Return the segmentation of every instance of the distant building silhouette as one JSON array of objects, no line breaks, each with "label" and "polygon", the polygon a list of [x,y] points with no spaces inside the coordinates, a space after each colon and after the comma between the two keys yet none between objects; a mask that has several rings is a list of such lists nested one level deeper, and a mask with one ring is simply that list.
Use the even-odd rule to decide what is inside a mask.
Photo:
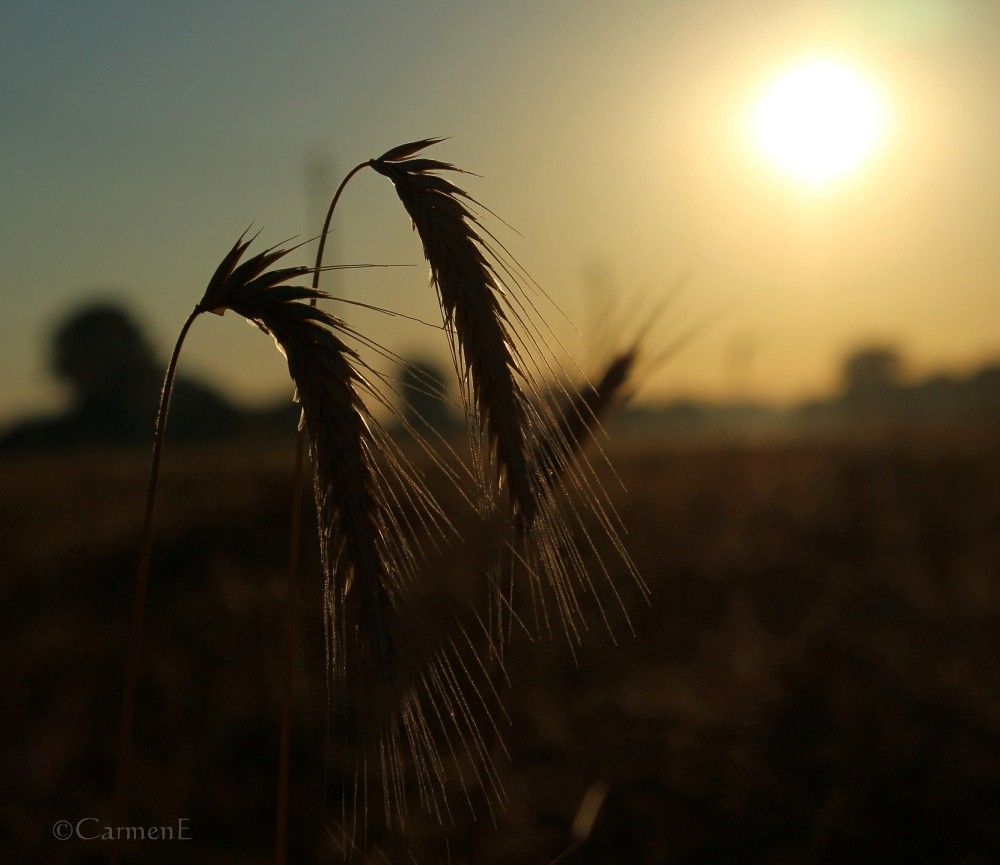
[{"label": "distant building silhouette", "polygon": [[447,437],[462,427],[448,400],[448,392],[444,370],[431,360],[415,359],[403,363],[400,375],[400,395],[403,400],[402,412],[404,419],[414,432],[424,435],[429,428]]},{"label": "distant building silhouette", "polygon": [[902,363],[900,353],[892,347],[879,345],[866,347],[856,351],[849,355],[845,361],[843,370],[844,388],[844,399],[849,402],[863,402],[882,399],[893,390],[900,387],[902,376]]},{"label": "distant building silhouette", "polygon": [[[164,368],[142,330],[126,310],[112,302],[95,302],[77,309],[55,328],[50,349],[50,370],[70,388],[72,401],[64,413],[23,421],[0,436],[0,448],[5,451],[60,448],[84,445],[123,445],[151,442]],[[181,376],[176,379],[168,426],[168,437],[175,440],[194,441],[229,435],[239,431],[241,414],[225,399],[203,383]]]},{"label": "distant building silhouette", "polygon": [[1000,432],[1000,364],[987,364],[965,376],[940,373],[914,381],[905,380],[903,356],[896,348],[885,345],[867,345],[848,354],[842,365],[842,387],[833,395],[784,407],[746,401],[713,403],[683,398],[658,406],[638,406],[625,410],[621,417],[612,422],[614,433],[660,441],[730,439],[866,439],[914,433],[945,432],[994,437]]},{"label": "distant building silhouette", "polygon": [[842,392],[831,399],[812,401],[800,407],[799,416],[808,431],[856,435],[896,434],[905,430],[956,429],[963,428],[969,430],[994,428],[1000,420],[1000,366],[984,366],[965,378],[941,373],[913,382],[903,381],[901,354],[893,347],[873,344],[854,351],[844,360]]}]

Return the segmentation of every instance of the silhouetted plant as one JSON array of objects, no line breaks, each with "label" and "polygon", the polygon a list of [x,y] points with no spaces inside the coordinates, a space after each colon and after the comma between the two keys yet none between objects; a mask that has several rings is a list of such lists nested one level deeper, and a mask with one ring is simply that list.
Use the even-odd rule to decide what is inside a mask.
[{"label": "silhouetted plant", "polygon": [[[613,572],[601,560],[594,525],[610,542],[622,571],[639,580],[619,538],[607,497],[579,448],[601,410],[589,385],[578,393],[545,342],[545,326],[523,288],[524,275],[480,221],[473,198],[441,175],[459,169],[418,155],[439,139],[427,139],[398,147],[353,168],[336,191],[321,234],[315,267],[283,264],[291,249],[272,247],[247,258],[253,238],[241,237],[224,257],[184,325],[168,364],[159,407],[141,544],[126,677],[116,797],[116,825],[124,825],[139,651],[159,466],[178,356],[187,332],[200,313],[234,311],[271,336],[286,359],[302,412],[301,435],[311,455],[324,585],[328,669],[335,703],[351,706],[357,784],[351,805],[356,814],[368,812],[372,780],[378,780],[386,820],[403,820],[410,777],[423,807],[441,817],[448,812],[449,767],[464,765],[469,776],[459,786],[475,783],[492,803],[504,795],[493,760],[499,706],[493,682],[503,645],[517,625],[533,636],[552,630],[551,607],[571,644],[580,640],[583,624],[582,587],[601,603],[588,571],[586,552],[614,589]],[[416,471],[372,413],[375,404],[393,412],[394,382],[368,365],[356,346],[382,348],[316,304],[329,296],[318,288],[325,234],[346,181],[367,166],[391,180],[423,244],[459,378],[471,437],[471,494],[485,526],[506,528],[506,546],[482,576],[493,587],[489,609],[439,615],[432,630],[420,585],[428,546],[455,542],[448,518]],[[622,358],[604,385],[605,397],[621,387],[632,361]],[[288,597],[295,589],[298,515],[294,516]],[[286,710],[283,752],[281,801],[287,790],[287,727],[290,721]],[[284,814],[279,803],[277,860],[284,861]],[[568,399],[571,415],[551,402],[551,384]]]}]

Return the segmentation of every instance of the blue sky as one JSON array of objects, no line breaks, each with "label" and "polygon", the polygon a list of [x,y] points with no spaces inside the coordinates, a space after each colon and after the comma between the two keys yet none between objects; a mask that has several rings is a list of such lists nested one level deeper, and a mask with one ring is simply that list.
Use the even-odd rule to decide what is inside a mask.
[{"label": "blue sky", "polygon": [[[349,167],[406,140],[449,135],[435,155],[481,174],[466,181],[475,196],[519,231],[499,230],[508,247],[572,319],[595,334],[559,333],[586,369],[600,361],[596,347],[629,337],[630,327],[683,272],[689,281],[651,338],[665,340],[706,315],[720,315],[693,347],[649,382],[649,395],[697,393],[791,399],[833,387],[840,355],[868,338],[897,341],[911,357],[914,373],[942,366],[958,369],[1000,355],[1000,112],[1000,14],[983,2],[634,2],[614,7],[596,2],[262,2],[6,2],[0,35],[2,230],[6,258],[0,294],[0,421],[57,405],[63,394],[46,373],[45,336],[72,304],[97,296],[119,297],[147,325],[164,354],[221,256],[249,223],[262,228],[263,243],[316,233],[325,197]],[[880,161],[851,184],[817,200],[761,170],[735,139],[736,117],[757,79],[788,57],[821,42],[856,53],[877,74],[896,100],[896,132]],[[341,262],[411,263],[406,269],[343,273],[326,287],[432,321],[437,313],[416,242],[394,195],[381,177],[361,175],[352,183],[338,213],[333,251]],[[257,401],[289,395],[287,373],[269,341],[231,316],[197,323],[182,363],[242,399]],[[355,323],[399,352],[443,352],[435,330],[350,312]],[[326,191],[307,181],[310,166],[326,166]],[[618,313],[600,314],[615,299]]]}]

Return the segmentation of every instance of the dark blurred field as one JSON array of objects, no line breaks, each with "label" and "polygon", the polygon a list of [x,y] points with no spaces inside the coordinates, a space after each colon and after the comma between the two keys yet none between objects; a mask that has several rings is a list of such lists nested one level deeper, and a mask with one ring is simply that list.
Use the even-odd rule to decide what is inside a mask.
[{"label": "dark blurred field", "polygon": [[[575,662],[563,642],[516,647],[510,666],[506,812],[472,823],[460,798],[449,826],[415,815],[404,834],[372,831],[370,861],[484,863],[578,863],[982,863],[1000,861],[1000,443],[966,438],[913,443],[645,449],[613,454],[626,494],[608,478],[637,565],[654,592],[650,607],[622,575],[636,635],[619,625],[616,645],[596,621]],[[291,455],[283,450],[220,447],[167,451],[148,602],[130,824],[164,826],[189,817],[192,841],[137,844],[135,862],[270,862],[272,846]],[[2,826],[4,862],[103,862],[107,851],[98,841],[54,841],[55,820],[110,819],[125,638],[148,458],[141,452],[10,458],[0,464],[4,706]],[[338,806],[325,792],[337,770],[323,768],[327,711],[315,553],[304,561],[292,817],[294,863],[341,861]],[[573,821],[584,800],[601,804],[587,842],[573,849]],[[454,580],[477,579],[473,545],[448,557]]]}]

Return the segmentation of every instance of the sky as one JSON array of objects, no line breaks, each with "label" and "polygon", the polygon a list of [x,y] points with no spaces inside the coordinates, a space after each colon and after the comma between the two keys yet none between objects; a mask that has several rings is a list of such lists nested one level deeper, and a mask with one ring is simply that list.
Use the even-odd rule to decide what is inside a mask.
[{"label": "sky", "polygon": [[[489,225],[559,309],[544,312],[582,370],[595,373],[612,348],[628,344],[647,324],[650,352],[696,327],[697,335],[678,356],[645,372],[642,397],[751,398],[785,403],[834,391],[845,354],[875,341],[900,347],[912,377],[940,370],[960,373],[1000,358],[1000,5],[986,0],[848,0],[822,3],[742,0],[638,0],[614,5],[593,0],[350,2],[331,0],[177,0],[173,2],[6,0],[0,38],[0,230],[5,254],[0,287],[0,424],[60,406],[67,396],[49,372],[48,340],[54,326],[77,305],[96,298],[120,300],[140,319],[164,357],[220,259],[249,224],[260,230],[261,246],[317,234],[333,187],[352,166],[401,143],[431,136],[448,137],[429,154],[476,173],[460,179],[478,201],[503,220]],[[748,106],[774,71],[817,48],[839,52],[865,68],[885,100],[888,127],[883,143],[855,172],[823,189],[808,188],[761,160],[746,133]],[[419,246],[389,183],[369,170],[352,179],[335,216],[328,262],[406,265],[333,273],[322,286],[343,298],[382,306],[431,323],[440,320]],[[240,401],[259,404],[291,395],[287,369],[270,340],[231,314],[199,319],[186,342],[180,370],[206,379]],[[401,355],[446,357],[443,335],[433,327],[336,304],[335,312]]]}]

